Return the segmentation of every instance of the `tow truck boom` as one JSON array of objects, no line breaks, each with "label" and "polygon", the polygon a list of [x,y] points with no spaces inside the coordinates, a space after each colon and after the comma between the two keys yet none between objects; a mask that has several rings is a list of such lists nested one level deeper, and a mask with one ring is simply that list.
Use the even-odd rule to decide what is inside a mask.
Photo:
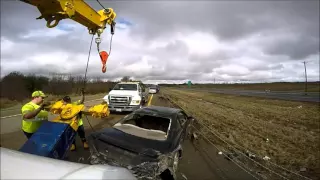
[{"label": "tow truck boom", "polygon": [[116,14],[112,8],[103,9],[98,11],[97,12],[86,3],[82,0],[19,0],[21,1],[37,7],[41,14],[42,15],[36,19],[40,19],[44,18],[47,22],[47,27],[50,28],[56,27],[60,21],[60,20],[69,18],[88,28],[90,34],[95,34],[97,33],[99,37],[103,32],[106,27],[106,24],[110,24],[112,32],[114,29]]},{"label": "tow truck boom", "polygon": [[[101,118],[109,116],[108,104],[103,104],[95,105],[88,109],[87,110],[83,104],[78,105],[70,104],[65,105],[62,101],[57,101],[45,109],[54,114],[59,114],[56,118],[51,121],[45,122],[41,125],[37,132],[33,134],[31,138],[18,150],[22,152],[58,159],[64,159],[68,151],[71,144],[75,138],[78,128],[78,122],[82,114],[91,115],[96,118]],[[96,41],[99,52],[100,36],[108,23],[111,27],[112,36],[114,32],[115,22],[114,22],[116,15],[112,8],[105,9],[105,8],[97,12],[82,0],[19,0],[31,5],[36,6],[41,14],[42,15],[36,19],[45,19],[47,22],[47,28],[55,28],[61,20],[69,18],[79,23],[88,28],[90,34],[95,35],[97,33],[98,37]],[[103,64],[103,72],[105,72],[105,64],[108,56],[101,57],[101,52],[100,57]]]}]

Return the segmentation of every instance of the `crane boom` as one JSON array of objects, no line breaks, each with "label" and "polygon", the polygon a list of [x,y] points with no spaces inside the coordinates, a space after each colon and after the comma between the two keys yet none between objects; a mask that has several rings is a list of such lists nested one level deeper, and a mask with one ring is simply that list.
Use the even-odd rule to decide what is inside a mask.
[{"label": "crane boom", "polygon": [[37,7],[41,14],[42,15],[36,19],[40,19],[44,18],[47,22],[47,27],[52,28],[57,26],[60,20],[69,18],[79,23],[88,28],[90,34],[96,34],[100,35],[106,27],[106,24],[110,24],[112,32],[115,24],[116,14],[112,8],[103,9],[98,11],[96,11],[86,3],[82,0],[19,0],[21,1]]}]

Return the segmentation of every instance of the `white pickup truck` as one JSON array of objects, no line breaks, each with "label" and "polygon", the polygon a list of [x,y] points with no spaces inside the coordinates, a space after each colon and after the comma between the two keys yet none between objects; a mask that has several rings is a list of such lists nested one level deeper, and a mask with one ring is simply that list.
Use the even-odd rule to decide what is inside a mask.
[{"label": "white pickup truck", "polygon": [[141,108],[148,100],[148,93],[140,82],[121,82],[117,84],[116,84],[114,88],[102,99],[109,104],[108,105],[110,111],[123,112],[125,111],[130,112],[134,111],[137,109]]}]

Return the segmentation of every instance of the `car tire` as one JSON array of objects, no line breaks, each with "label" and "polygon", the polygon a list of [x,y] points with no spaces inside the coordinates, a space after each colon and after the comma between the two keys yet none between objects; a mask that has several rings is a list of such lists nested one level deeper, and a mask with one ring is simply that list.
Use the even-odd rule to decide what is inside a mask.
[{"label": "car tire", "polygon": [[139,109],[143,108],[146,104],[144,100],[145,99],[143,99],[140,104],[139,107]]}]

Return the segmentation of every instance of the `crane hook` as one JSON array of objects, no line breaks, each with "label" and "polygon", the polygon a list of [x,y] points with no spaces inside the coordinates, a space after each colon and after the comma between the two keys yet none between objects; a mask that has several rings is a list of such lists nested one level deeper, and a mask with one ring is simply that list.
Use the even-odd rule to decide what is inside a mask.
[{"label": "crane hook", "polygon": [[101,51],[100,53],[100,49],[99,47],[101,46],[99,46],[101,42],[101,38],[100,37],[101,33],[99,30],[97,33],[98,37],[95,40],[95,41],[97,45],[97,49],[100,56],[100,57],[102,64],[102,72],[105,73],[106,71],[106,63],[111,52],[112,40],[112,38],[114,34],[115,28],[115,24],[117,24],[113,21],[112,21],[111,25],[111,29],[110,33],[111,31],[110,47],[109,53],[105,52],[107,51]]},{"label": "crane hook", "polygon": [[106,63],[108,59],[109,55],[106,51],[103,51],[99,52],[99,53],[103,67],[102,65],[102,72],[105,73],[106,71]]}]

